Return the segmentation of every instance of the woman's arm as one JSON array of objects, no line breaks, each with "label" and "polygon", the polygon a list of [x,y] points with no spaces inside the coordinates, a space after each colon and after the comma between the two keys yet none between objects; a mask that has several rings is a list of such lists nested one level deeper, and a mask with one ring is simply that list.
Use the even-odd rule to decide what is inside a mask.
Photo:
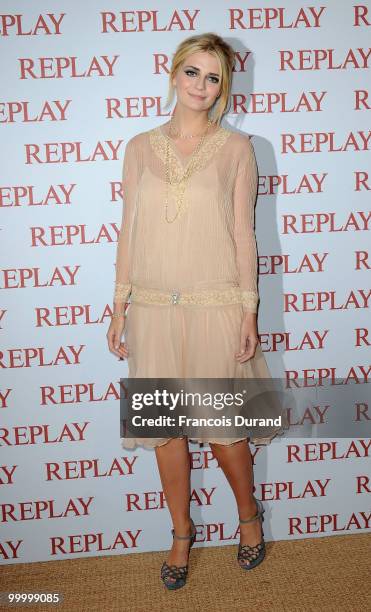
[{"label": "woman's arm", "polygon": [[122,170],[122,181],[123,207],[121,227],[118,239],[116,254],[116,273],[113,303],[113,309],[114,313],[124,313],[125,305],[131,292],[131,284],[129,276],[130,266],[130,250],[134,214],[135,210],[135,201],[138,176],[138,168],[139,162],[133,137],[126,146]]},{"label": "woman's arm", "polygon": [[258,180],[258,171],[253,146],[248,136],[243,136],[243,143],[241,155],[238,166],[234,190],[234,235],[236,246],[237,263],[240,280],[239,284],[242,291],[243,306],[244,312],[256,313],[259,299],[257,287],[257,250],[254,226],[254,210],[257,192]]}]

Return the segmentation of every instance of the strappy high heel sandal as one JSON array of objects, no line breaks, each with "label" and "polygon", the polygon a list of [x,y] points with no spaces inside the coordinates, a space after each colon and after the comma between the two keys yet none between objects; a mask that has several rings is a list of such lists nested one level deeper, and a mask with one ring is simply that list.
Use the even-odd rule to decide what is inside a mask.
[{"label": "strappy high heel sandal", "polygon": [[[188,572],[188,564],[185,566],[168,565],[166,561],[164,561],[161,570],[161,578],[167,588],[172,590],[182,588],[186,583]],[[192,530],[192,534],[188,536],[180,536],[176,535],[173,528],[171,531],[173,538],[182,539],[190,539],[190,549],[195,542],[196,534],[196,528],[192,519],[191,520]]]},{"label": "strappy high heel sandal", "polygon": [[[254,568],[262,562],[265,556],[266,551],[264,537],[262,528],[262,539],[257,545],[253,546],[239,543],[237,559],[240,567],[245,570],[249,570]],[[264,520],[263,514],[265,510],[261,502],[254,497],[258,509],[256,514],[252,518],[245,520],[240,519],[239,523],[244,524],[249,523],[261,518],[262,523]]]}]

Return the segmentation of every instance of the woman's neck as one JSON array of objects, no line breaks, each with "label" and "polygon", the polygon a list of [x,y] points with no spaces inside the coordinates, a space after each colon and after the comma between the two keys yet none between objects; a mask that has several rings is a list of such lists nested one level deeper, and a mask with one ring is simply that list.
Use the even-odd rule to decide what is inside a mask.
[{"label": "woman's neck", "polygon": [[180,133],[185,135],[202,134],[206,128],[208,120],[208,111],[200,112],[195,112],[188,109],[183,109],[176,107],[174,111],[171,119],[173,127]]}]

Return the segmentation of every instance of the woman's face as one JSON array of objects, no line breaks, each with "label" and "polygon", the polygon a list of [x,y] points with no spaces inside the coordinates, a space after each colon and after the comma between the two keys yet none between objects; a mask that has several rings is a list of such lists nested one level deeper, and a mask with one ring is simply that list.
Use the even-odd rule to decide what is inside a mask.
[{"label": "woman's face", "polygon": [[178,70],[173,80],[173,84],[176,88],[178,102],[191,109],[200,111],[209,109],[213,104],[221,89],[221,71],[219,67],[218,59],[210,53],[201,51],[188,56]]}]

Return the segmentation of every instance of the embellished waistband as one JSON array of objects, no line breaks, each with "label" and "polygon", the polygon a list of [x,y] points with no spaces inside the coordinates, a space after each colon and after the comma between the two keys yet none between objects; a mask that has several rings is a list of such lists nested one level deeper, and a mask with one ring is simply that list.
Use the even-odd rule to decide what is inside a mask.
[{"label": "embellished waistband", "polygon": [[131,296],[131,301],[135,302],[156,304],[189,305],[219,305],[242,304],[243,298],[241,290],[238,286],[224,289],[215,289],[199,290],[194,292],[180,291],[175,289],[169,292],[165,292],[155,289],[151,289],[140,287],[136,285],[132,285]]}]

